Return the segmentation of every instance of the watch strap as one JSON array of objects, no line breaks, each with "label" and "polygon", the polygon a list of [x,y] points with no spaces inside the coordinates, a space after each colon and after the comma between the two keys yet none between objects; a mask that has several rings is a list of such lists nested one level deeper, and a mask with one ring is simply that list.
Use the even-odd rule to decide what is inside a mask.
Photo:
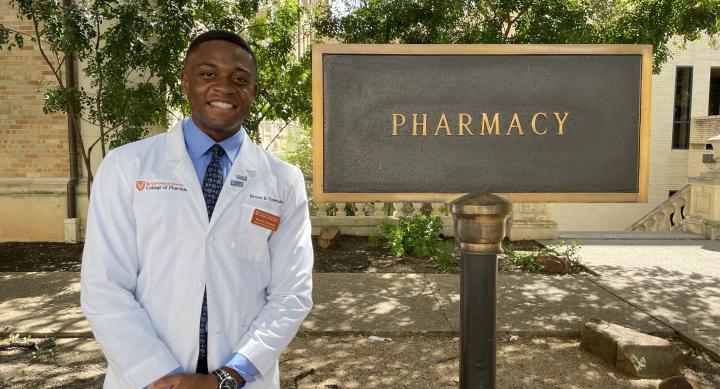
[{"label": "watch strap", "polygon": [[227,372],[220,368],[213,371],[212,373],[216,375],[218,378],[219,385],[218,386],[219,389],[238,389],[238,384],[232,376]]}]

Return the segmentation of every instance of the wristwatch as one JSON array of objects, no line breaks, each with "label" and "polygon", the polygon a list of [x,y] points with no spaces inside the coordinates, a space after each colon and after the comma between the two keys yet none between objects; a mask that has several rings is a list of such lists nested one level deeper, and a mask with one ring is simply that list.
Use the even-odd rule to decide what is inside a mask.
[{"label": "wristwatch", "polygon": [[222,369],[215,369],[212,373],[218,377],[219,384],[218,389],[238,389],[238,384],[236,380],[228,373]]}]

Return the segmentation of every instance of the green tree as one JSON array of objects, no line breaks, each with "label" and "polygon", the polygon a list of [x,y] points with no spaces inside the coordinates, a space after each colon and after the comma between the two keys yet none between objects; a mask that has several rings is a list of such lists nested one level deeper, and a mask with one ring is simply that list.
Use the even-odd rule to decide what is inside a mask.
[{"label": "green tree", "polygon": [[666,61],[669,53],[667,46],[670,38],[677,35],[689,40],[696,39],[702,31],[712,36],[720,32],[720,1],[716,0],[491,0],[483,1],[461,0],[405,0],[377,0],[357,1],[348,0],[324,4],[315,23],[319,34],[346,43],[456,43],[460,44],[481,43],[543,43],[548,44],[585,43],[652,44],[654,48],[654,70],[659,71],[660,65]]},{"label": "green tree", "polygon": [[292,132],[288,134],[285,145],[282,151],[282,156],[286,161],[299,167],[307,179],[312,179],[312,129],[308,126],[303,126],[297,131]]},{"label": "green tree", "polygon": [[[294,44],[299,40],[309,40],[310,30],[308,11],[295,1],[238,0],[231,3],[221,0],[131,0],[119,2],[108,0],[80,1],[36,0],[11,0],[20,18],[33,21],[34,31],[28,34],[0,25],[0,48],[22,47],[26,39],[35,42],[56,79],[57,86],[45,86],[45,112],[66,112],[74,122],[88,179],[88,190],[92,181],[91,153],[99,146],[103,157],[108,149],[142,138],[151,126],[166,126],[177,113],[189,114],[189,108],[181,90],[179,78],[183,66],[182,59],[191,39],[203,31],[214,28],[232,30],[248,38],[259,59],[258,77],[261,91],[245,125],[251,137],[258,141],[258,125],[263,120],[299,121],[309,124],[311,108],[310,94],[309,55]],[[90,80],[90,90],[65,84],[63,64],[69,55],[79,60],[79,72]],[[93,124],[99,129],[96,140],[88,145],[83,144],[79,132],[81,123]]]}]

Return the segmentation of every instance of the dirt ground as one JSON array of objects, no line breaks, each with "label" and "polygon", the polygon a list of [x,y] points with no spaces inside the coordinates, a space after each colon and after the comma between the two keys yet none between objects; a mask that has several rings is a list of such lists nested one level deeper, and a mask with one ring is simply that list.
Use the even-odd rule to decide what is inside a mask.
[{"label": "dirt ground", "polygon": [[[321,249],[315,246],[315,255],[314,272],[337,272],[352,273],[371,272],[394,273],[436,273],[440,271],[431,260],[409,256],[401,257],[393,257],[383,246],[371,247],[368,243],[368,238],[342,235],[327,249]],[[80,271],[83,244],[9,242],[0,244],[0,272],[59,271]]]},{"label": "dirt ground", "polygon": [[[281,356],[281,389],[420,388],[458,388],[458,338],[450,336],[405,336],[382,340],[372,340],[367,336],[317,336],[300,334]],[[497,389],[553,388],[573,389],[656,388],[660,380],[631,379],[615,371],[612,366],[582,350],[577,339],[520,337],[501,336],[498,343],[497,364]],[[59,339],[53,351],[38,352],[22,349],[0,351],[0,388],[101,388],[106,364],[96,343],[87,339]],[[712,362],[708,356],[696,353],[682,343],[677,343],[686,355],[686,366],[681,373],[695,379],[707,388],[717,388],[720,381],[720,364]]]},{"label": "dirt ground", "polygon": [[41,243],[8,242],[4,243],[0,243],[0,272],[31,272],[35,271],[39,272],[66,271],[79,272],[80,268],[83,244],[51,243]]},{"label": "dirt ground", "polygon": [[[418,273],[431,274],[443,272],[431,259],[409,256],[395,257],[381,245],[374,247],[368,244],[368,237],[341,235],[326,249],[320,249],[315,244],[314,272],[323,273],[331,272],[352,273],[376,272],[381,273]],[[0,244],[0,272],[65,271],[75,272],[80,271],[83,244],[6,242]],[[504,272],[513,272],[522,271],[501,255],[499,255],[499,271]],[[537,247],[538,243],[534,241],[512,242],[516,250],[523,250]],[[459,268],[452,268],[448,273],[459,273]]]}]

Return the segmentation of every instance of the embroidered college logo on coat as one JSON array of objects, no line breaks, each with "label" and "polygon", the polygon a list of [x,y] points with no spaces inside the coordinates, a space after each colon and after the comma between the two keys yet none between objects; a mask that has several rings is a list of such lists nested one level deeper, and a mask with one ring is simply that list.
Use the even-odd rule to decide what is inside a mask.
[{"label": "embroidered college logo on coat", "polygon": [[140,180],[136,180],[135,184],[136,188],[139,192],[146,191],[158,191],[162,190],[179,191],[186,192],[187,190],[184,185],[184,184],[180,182],[166,181]]}]

